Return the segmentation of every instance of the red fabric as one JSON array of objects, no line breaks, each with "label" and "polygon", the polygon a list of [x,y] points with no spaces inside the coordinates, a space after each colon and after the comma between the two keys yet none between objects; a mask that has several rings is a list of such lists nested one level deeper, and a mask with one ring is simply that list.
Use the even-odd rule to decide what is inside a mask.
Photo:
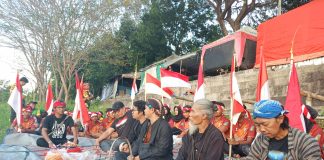
[{"label": "red fabric", "polygon": [[179,73],[171,71],[161,68],[160,67],[160,71],[161,77],[174,77],[180,79],[184,81],[189,82],[189,77]]},{"label": "red fabric", "polygon": [[292,67],[289,84],[288,85],[288,89],[286,99],[285,109],[289,111],[290,112],[286,115],[289,119],[289,123],[291,127],[296,128],[297,128],[302,131],[305,131],[305,129],[303,125],[304,123],[304,119],[302,113],[302,103],[300,94],[300,90],[297,73],[294,63],[292,63]]},{"label": "red fabric", "polygon": [[269,88],[268,83],[265,83],[268,81],[268,77],[266,65],[263,54],[261,51],[260,61],[261,61],[260,69],[259,67],[258,81],[256,95],[256,100],[257,102],[261,100],[268,99],[270,99]]},{"label": "red fabric", "polygon": [[324,134],[323,130],[318,124],[314,124],[312,128],[309,133],[312,137],[313,137],[318,141],[321,151],[321,155],[324,160],[324,150],[323,152],[324,144]]},{"label": "red fabric", "polygon": [[[91,120],[90,119],[90,118],[88,114],[88,110],[86,106],[85,101],[83,99],[83,95],[81,94],[82,88],[81,90],[82,86],[80,84],[79,78],[77,73],[75,73],[76,86],[76,90],[78,98],[77,96],[76,99],[76,103],[78,102],[80,106],[79,107],[81,108],[77,108],[77,110],[76,114],[81,117],[82,122],[81,120],[82,125],[84,125]],[[75,114],[74,112],[73,114]],[[54,105],[55,107],[55,104]]]},{"label": "red fabric", "polygon": [[79,147],[74,147],[76,148],[71,148],[67,149],[67,153],[80,152],[82,152],[82,149]]},{"label": "red fabric", "polygon": [[228,137],[229,135],[230,127],[230,123],[229,119],[228,119],[223,115],[222,114],[220,118],[217,118],[213,117],[211,121],[211,122],[215,127],[219,129],[222,125],[223,126],[226,128],[226,131],[223,133],[225,137]]},{"label": "red fabric", "polygon": [[18,100],[20,101],[20,106],[17,106],[20,112],[18,112],[20,113],[15,115],[20,116],[20,120],[19,118],[20,122],[17,124],[20,125],[23,121],[23,117],[21,113],[23,112],[21,112],[23,105],[22,107],[23,98],[22,91],[22,87],[20,83],[19,74],[18,72],[16,78],[16,83],[17,91],[19,92],[19,96],[20,95]]},{"label": "red fabric", "polygon": [[48,86],[46,98],[45,110],[48,112],[48,110],[49,110],[51,105],[53,102],[54,96],[53,95],[51,83],[49,83]]},{"label": "red fabric", "polygon": [[242,141],[242,140],[246,141],[248,137],[254,138],[256,135],[256,131],[254,125],[253,120],[246,116],[242,121],[237,123],[236,125],[233,125],[233,136],[236,141]]},{"label": "red fabric", "polygon": [[[307,4],[265,22],[259,25],[258,30],[257,44],[256,61],[256,66],[258,66],[260,62],[259,58],[260,54],[261,46],[263,46],[263,51],[267,64],[270,65],[286,64],[289,63],[290,52],[291,48],[293,49],[294,59],[296,62],[319,57],[324,56],[324,17],[323,19],[324,11],[324,0],[314,0]],[[291,46],[293,41],[293,47]]]},{"label": "red fabric", "polygon": [[233,125],[234,124],[236,124],[239,116],[241,113],[241,112],[245,111],[243,105],[243,103],[241,97],[237,80],[235,74],[235,55],[233,55],[231,69],[230,86],[230,93],[233,103],[231,110],[232,108],[232,113],[231,117]]},{"label": "red fabric", "polygon": [[185,131],[189,129],[189,120],[182,119],[182,120],[178,122],[174,122],[174,127],[175,127],[181,130],[181,131]]}]

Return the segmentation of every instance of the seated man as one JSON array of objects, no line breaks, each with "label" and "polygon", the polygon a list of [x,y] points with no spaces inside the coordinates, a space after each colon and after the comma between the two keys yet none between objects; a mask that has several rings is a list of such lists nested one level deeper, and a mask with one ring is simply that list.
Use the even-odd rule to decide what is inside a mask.
[{"label": "seated man", "polygon": [[146,103],[144,112],[146,117],[149,121],[149,123],[146,127],[142,127],[139,137],[135,143],[133,150],[134,160],[144,160],[148,159],[150,160],[154,159],[159,160],[171,160],[173,156],[172,154],[173,144],[172,134],[171,129],[167,121],[161,118],[161,112],[162,106],[161,102],[156,99],[148,99]]},{"label": "seated man", "polygon": [[[100,136],[100,137],[96,139],[96,146],[100,146],[103,151],[108,151],[112,144],[112,141],[106,140],[107,139],[111,139],[111,135],[116,131],[119,137],[126,138],[128,139],[131,144],[135,139],[134,128],[138,122],[134,119],[132,117],[131,112],[126,112],[126,108],[125,106],[122,102],[118,101],[113,104],[112,108],[114,111],[116,120],[113,123],[110,128],[109,128],[104,132]],[[118,150],[118,147],[121,142],[123,142],[123,140],[115,142],[116,146],[114,146],[113,150]]]},{"label": "seated man", "polygon": [[91,118],[89,123],[87,127],[86,128],[85,134],[87,137],[94,138],[98,138],[102,133],[102,126],[98,119],[98,114],[95,112],[93,112],[90,117]]},{"label": "seated man", "polygon": [[211,118],[211,123],[217,128],[221,131],[225,139],[228,138],[230,129],[230,123],[229,119],[227,119],[223,113],[224,109],[224,104],[220,102],[212,101],[213,105],[213,110],[214,112],[212,120]]},{"label": "seated man", "polygon": [[285,114],[288,112],[283,109],[281,104],[277,101],[271,100],[262,100],[254,104],[253,117],[254,121],[257,129],[261,134],[257,137],[252,145],[248,156],[242,159],[267,159],[271,160],[278,159],[310,160],[317,160],[321,159],[321,155],[319,146],[317,141],[309,135],[297,129],[289,127],[289,121]]},{"label": "seated man", "polygon": [[318,115],[318,112],[310,106],[306,105],[304,105],[306,112],[304,110],[304,118],[306,129],[306,133],[307,133],[313,137],[317,140],[320,146],[321,151],[321,155],[324,160],[324,134],[323,129],[319,126],[315,120]]},{"label": "seated man", "polygon": [[[139,136],[140,136],[141,129],[144,127],[148,127],[147,126],[150,120],[146,119],[144,111],[145,109],[146,102],[142,100],[138,100],[138,101],[133,102],[133,107],[134,105],[132,112],[132,117],[139,122],[134,128],[134,132],[136,141],[135,142],[137,141]],[[127,143],[122,143],[119,148],[119,151],[121,152],[117,152],[115,155],[115,159],[122,160],[126,160],[129,155],[129,150],[126,149],[129,148],[129,147]],[[133,142],[132,147],[134,147],[135,143],[134,144]]]},{"label": "seated man", "polygon": [[[65,115],[64,112],[66,105],[65,103],[60,101],[56,101],[53,105],[54,110],[54,114],[50,115],[45,118],[41,134],[42,134],[42,138],[37,139],[37,142],[36,142],[38,146],[43,147],[56,148],[56,145],[63,145],[76,146],[78,138],[78,136],[76,128],[75,128],[73,119],[69,116]],[[67,133],[67,128],[70,127],[73,133],[73,138],[68,141],[66,137]],[[73,141],[74,142],[69,142],[69,141]]]},{"label": "seated man", "polygon": [[223,149],[224,141],[222,134],[215,126],[210,123],[210,119],[211,119],[213,115],[212,108],[213,103],[206,99],[201,99],[196,101],[193,105],[192,110],[190,113],[189,134],[185,135],[182,140],[183,143],[176,160],[219,160],[224,159]]},{"label": "seated man", "polygon": [[111,109],[113,108],[108,108],[106,111],[106,118],[103,119],[102,123],[103,127],[103,131],[104,131],[111,127],[111,126],[115,119],[113,110]]},{"label": "seated man", "polygon": [[225,143],[224,148],[226,153],[230,152],[229,151],[229,146],[228,144],[232,144],[233,153],[235,157],[240,157],[245,156],[249,153],[249,149],[256,135],[256,130],[253,121],[250,116],[250,114],[246,109],[245,111],[241,113],[237,123],[235,124],[237,125],[233,125],[233,137],[232,139],[228,138],[228,143]]},{"label": "seated man", "polygon": [[31,108],[27,107],[29,108],[23,108],[22,111],[23,119],[19,127],[16,119],[18,118],[15,118],[11,126],[11,128],[14,128],[16,132],[27,133],[35,133],[36,128],[38,127],[36,118],[33,116],[31,116],[32,111]]}]

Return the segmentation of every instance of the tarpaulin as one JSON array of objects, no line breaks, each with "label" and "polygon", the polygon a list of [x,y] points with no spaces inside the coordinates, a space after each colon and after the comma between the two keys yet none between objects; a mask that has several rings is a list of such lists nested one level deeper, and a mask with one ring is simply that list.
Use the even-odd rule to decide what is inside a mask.
[{"label": "tarpaulin", "polygon": [[302,61],[319,57],[324,56],[324,0],[313,0],[307,4],[267,21],[259,25],[258,29],[257,44],[256,62],[256,66],[258,66],[260,58],[259,57],[262,47],[263,54],[267,65],[274,65],[285,64],[290,62],[290,51],[292,50],[294,57],[294,61]]}]

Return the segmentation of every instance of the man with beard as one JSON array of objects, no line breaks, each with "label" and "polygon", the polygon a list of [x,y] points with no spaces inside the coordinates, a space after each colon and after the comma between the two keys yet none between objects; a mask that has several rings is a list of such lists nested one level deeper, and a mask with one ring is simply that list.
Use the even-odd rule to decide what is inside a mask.
[{"label": "man with beard", "polygon": [[[76,128],[75,128],[73,119],[69,116],[64,114],[64,111],[66,107],[65,103],[61,101],[55,101],[53,105],[54,110],[54,114],[50,115],[45,118],[41,134],[42,134],[42,138],[37,139],[37,142],[36,142],[38,146],[43,147],[56,148],[57,145],[61,145],[76,146],[77,144],[78,136]],[[71,128],[73,135],[74,138],[69,140],[69,142],[66,137],[68,128]]]},{"label": "man with beard", "polygon": [[224,159],[223,149],[224,141],[222,134],[215,126],[210,123],[210,119],[212,118],[213,114],[212,108],[213,104],[209,100],[205,99],[201,99],[196,101],[193,105],[190,115],[189,120],[190,120],[189,127],[189,134],[185,135],[182,140],[183,143],[176,160],[220,160]]},{"label": "man with beard", "polygon": [[[123,138],[127,138],[131,144],[135,140],[134,127],[139,122],[132,118],[131,112],[126,112],[126,108],[124,104],[120,101],[118,101],[113,104],[112,108],[114,112],[116,119],[110,127],[104,133],[100,135],[100,137],[96,139],[95,144],[96,142],[96,146],[100,146],[103,151],[108,151],[108,150],[111,146],[113,142],[112,140],[104,140],[107,139],[111,139],[111,137],[112,133],[116,131],[119,137]],[[118,140],[113,147],[113,151],[118,150],[119,144],[125,141],[123,140]]]},{"label": "man with beard", "polygon": [[317,160],[321,159],[320,150],[319,146],[317,141],[309,135],[295,128],[289,128],[289,121],[285,114],[288,113],[287,112],[278,101],[270,100],[262,100],[254,104],[253,117],[257,130],[261,133],[255,140],[250,149],[249,155],[243,159],[258,159],[281,160],[285,159],[294,160]]},{"label": "man with beard", "polygon": [[142,127],[140,135],[135,144],[133,153],[135,157],[134,156],[133,160],[172,160],[173,154],[172,156],[173,141],[172,136],[171,129],[167,121],[161,118],[161,110],[162,106],[161,102],[156,99],[148,99],[146,103],[144,112],[146,117],[149,121],[148,126]]}]

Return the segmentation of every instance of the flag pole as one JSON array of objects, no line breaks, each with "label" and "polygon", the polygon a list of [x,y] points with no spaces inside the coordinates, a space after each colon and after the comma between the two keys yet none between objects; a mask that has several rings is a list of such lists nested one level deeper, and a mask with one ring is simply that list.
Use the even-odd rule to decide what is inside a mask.
[{"label": "flag pole", "polygon": [[[135,65],[135,70],[133,80],[133,82],[134,84],[134,80],[136,84],[137,69],[137,62]],[[135,108],[134,107],[133,104],[134,100],[131,95],[131,109]],[[133,83],[132,85],[132,91],[133,89]],[[134,93],[134,97],[135,99],[135,94],[137,93]]]},{"label": "flag pole", "polygon": [[[231,103],[230,101],[231,105],[230,103],[231,109],[231,114],[230,112],[231,116],[230,114],[231,121],[230,128],[230,139],[234,138],[233,137],[232,130],[233,132],[233,99],[231,96]],[[229,144],[229,160],[233,159],[232,158],[231,156],[232,152],[232,144]]]},{"label": "flag pole", "polygon": [[[231,121],[230,128],[230,140],[232,140],[233,136],[233,112],[234,106],[233,101],[233,97],[232,93],[229,94],[231,94],[230,98],[231,96],[231,105],[230,103],[231,107],[230,120],[231,120],[230,123]],[[229,160],[233,159],[232,158],[232,144],[229,144]],[[235,59],[236,61],[235,57],[235,53],[233,54],[234,62],[234,73],[235,71],[235,64],[236,66]],[[231,78],[231,83],[230,81],[231,87],[230,85],[232,91],[232,80]],[[232,76],[231,74],[230,76]],[[232,72],[231,73],[232,75]]]},{"label": "flag pole", "polygon": [[146,87],[146,74],[145,72],[144,79],[144,99],[146,102],[147,98]]}]

